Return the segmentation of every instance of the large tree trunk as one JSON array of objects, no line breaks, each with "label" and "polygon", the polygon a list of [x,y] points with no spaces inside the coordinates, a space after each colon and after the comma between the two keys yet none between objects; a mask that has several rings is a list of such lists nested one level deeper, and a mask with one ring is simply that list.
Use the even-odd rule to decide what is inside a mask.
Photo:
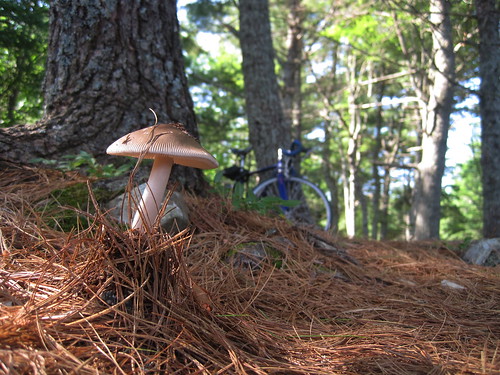
[{"label": "large tree trunk", "polygon": [[476,9],[480,40],[479,48],[481,85],[480,90],[481,136],[482,146],[481,153],[483,199],[483,233],[486,238],[500,237],[500,114],[500,40],[499,31],[500,5],[494,0],[476,0]]},{"label": "large tree trunk", "polygon": [[[110,2],[77,0],[73,1],[53,0],[50,7],[50,32],[44,89],[45,97],[45,116],[39,123],[0,130],[0,154],[7,159],[28,161],[34,157],[56,158],[64,154],[74,154],[83,149],[95,155],[105,154],[106,147],[119,137],[131,131],[154,124],[154,117],[148,108],[154,109],[160,122],[179,121],[194,135],[198,135],[191,97],[188,91],[180,42],[175,0],[160,1],[150,0],[121,0]],[[185,168],[178,168],[175,173],[185,186],[196,189],[202,180],[201,172]]]},{"label": "large tree trunk", "polygon": [[239,0],[239,20],[240,24],[239,37],[242,54],[242,67],[244,77],[246,108],[249,130],[250,141],[254,150],[258,167],[263,167],[276,162],[276,151],[277,147],[289,148],[290,144],[290,127],[285,120],[281,104],[274,64],[274,54],[271,33],[268,4],[268,0]]},{"label": "large tree trunk", "polygon": [[291,125],[293,137],[297,139],[301,139],[302,128],[301,124],[302,110],[301,75],[303,60],[303,33],[302,29],[303,15],[303,9],[301,4],[301,0],[288,0],[287,5],[289,9],[289,13],[287,18],[288,26],[288,30],[286,43],[287,47],[287,54],[286,59],[282,64],[283,87],[282,94],[282,100],[284,115],[287,123]]},{"label": "large tree trunk", "polygon": [[418,240],[439,238],[441,183],[444,172],[447,139],[453,100],[453,92],[455,72],[454,54],[452,39],[452,30],[450,16],[450,3],[446,0],[430,0],[430,20],[433,43],[433,48],[432,52],[433,62],[429,72],[431,85],[427,102],[422,101],[422,155],[417,170],[412,208],[412,214],[414,226],[413,239]]}]

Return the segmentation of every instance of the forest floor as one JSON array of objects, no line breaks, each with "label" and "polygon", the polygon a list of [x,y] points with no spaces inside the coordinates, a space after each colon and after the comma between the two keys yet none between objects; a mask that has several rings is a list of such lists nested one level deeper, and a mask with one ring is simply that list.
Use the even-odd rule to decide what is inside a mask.
[{"label": "forest floor", "polygon": [[0,374],[399,374],[500,374],[500,269],[469,265],[460,259],[460,245],[441,242],[409,242],[352,240],[293,226],[281,220],[232,209],[230,203],[216,197],[189,197],[192,228],[173,236],[159,232],[146,236],[122,229],[90,199],[89,209],[68,211],[81,218],[79,229],[69,231],[57,230],[57,213],[63,209],[54,203],[54,192],[83,182],[80,176],[5,164],[0,166],[0,249],[2,253],[0,272]]}]

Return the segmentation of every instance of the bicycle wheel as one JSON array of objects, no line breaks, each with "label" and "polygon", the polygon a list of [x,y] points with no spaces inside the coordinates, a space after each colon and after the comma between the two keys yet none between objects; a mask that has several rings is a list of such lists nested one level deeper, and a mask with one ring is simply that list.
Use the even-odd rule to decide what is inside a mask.
[{"label": "bicycle wheel", "polygon": [[[327,230],[331,227],[332,213],[330,205],[326,196],[318,187],[309,181],[298,177],[289,177],[284,183],[288,200],[293,201],[290,207],[283,206],[279,206],[279,210],[284,214],[287,219],[296,224],[301,225],[310,225]],[[283,197],[279,192],[278,179],[275,177],[265,181],[256,187],[253,192],[258,198],[269,197]]]}]

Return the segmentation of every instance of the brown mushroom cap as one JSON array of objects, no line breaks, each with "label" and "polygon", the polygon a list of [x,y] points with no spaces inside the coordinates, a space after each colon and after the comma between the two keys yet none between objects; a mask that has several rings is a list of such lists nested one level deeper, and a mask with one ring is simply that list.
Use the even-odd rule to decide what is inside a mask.
[{"label": "brown mushroom cap", "polygon": [[196,139],[187,132],[181,124],[175,123],[161,124],[137,130],[122,137],[109,146],[106,152],[111,155],[139,157],[144,153],[144,158],[149,159],[153,159],[159,155],[165,156],[171,158],[175,164],[202,169],[211,169],[219,167],[216,159],[202,147]]}]

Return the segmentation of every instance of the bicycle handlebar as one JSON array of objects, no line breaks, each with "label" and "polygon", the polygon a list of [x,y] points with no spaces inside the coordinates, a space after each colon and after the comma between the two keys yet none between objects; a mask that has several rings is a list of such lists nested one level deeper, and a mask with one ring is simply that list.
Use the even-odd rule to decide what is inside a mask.
[{"label": "bicycle handlebar", "polygon": [[[304,147],[300,141],[296,139],[292,143],[290,149],[286,150],[282,149],[283,155],[285,155],[291,157],[298,155],[300,153],[306,153],[310,151],[312,149],[306,148]],[[252,150],[252,146],[250,146],[244,149],[238,149],[234,148],[230,149],[231,152],[240,157],[244,157]]]},{"label": "bicycle handlebar", "polygon": [[289,150],[283,150],[283,154],[287,156],[292,156],[292,157],[297,155],[300,153],[306,153],[311,150],[309,149],[304,147],[300,141],[296,139],[296,140],[293,141],[291,146]]}]

